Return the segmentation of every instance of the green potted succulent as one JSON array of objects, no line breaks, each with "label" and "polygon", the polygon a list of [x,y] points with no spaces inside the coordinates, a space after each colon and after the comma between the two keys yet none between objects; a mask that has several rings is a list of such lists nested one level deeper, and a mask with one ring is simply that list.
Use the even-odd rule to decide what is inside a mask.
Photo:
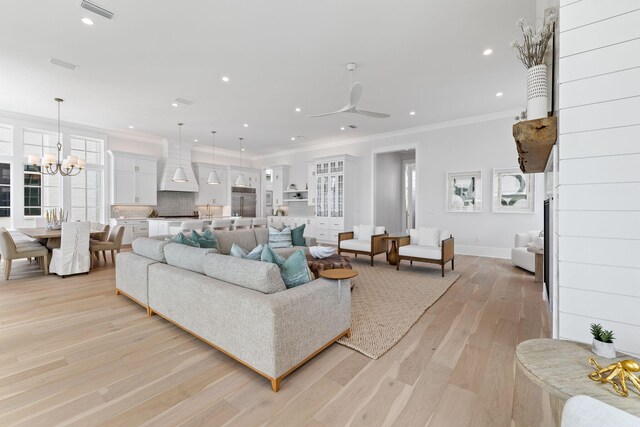
[{"label": "green potted succulent", "polygon": [[613,341],[615,339],[613,331],[603,329],[602,325],[592,323],[590,327],[591,334],[593,335],[592,348],[593,353],[605,358],[615,358],[616,354]]}]

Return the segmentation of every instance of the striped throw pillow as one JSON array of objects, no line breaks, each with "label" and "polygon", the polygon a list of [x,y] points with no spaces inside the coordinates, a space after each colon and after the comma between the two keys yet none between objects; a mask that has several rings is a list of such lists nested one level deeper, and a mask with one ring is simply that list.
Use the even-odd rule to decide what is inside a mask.
[{"label": "striped throw pillow", "polygon": [[269,245],[274,248],[284,248],[293,247],[292,242],[291,231],[291,227],[286,227],[281,231],[269,226]]}]

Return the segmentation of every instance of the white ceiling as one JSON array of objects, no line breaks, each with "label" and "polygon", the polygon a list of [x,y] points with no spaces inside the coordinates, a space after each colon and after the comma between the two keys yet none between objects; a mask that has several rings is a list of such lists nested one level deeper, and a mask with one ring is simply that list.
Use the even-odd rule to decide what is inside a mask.
[{"label": "white ceiling", "polygon": [[[216,145],[234,149],[240,136],[245,137],[248,151],[262,153],[395,130],[522,107],[525,103],[525,71],[507,45],[519,35],[514,22],[521,17],[534,18],[535,0],[455,1],[405,0],[331,0],[319,1],[285,0],[272,1],[248,0],[98,0],[99,4],[119,14],[111,21],[80,8],[78,0],[5,0],[0,3],[0,109],[53,118],[57,112],[54,97],[64,97],[62,120],[126,132],[129,124],[138,132],[176,139],[178,121],[184,121],[184,139],[210,141],[210,129],[218,130]],[[319,118],[307,118],[303,115],[333,111],[346,103],[349,79],[344,65],[352,60],[360,64],[354,78],[365,86],[360,108],[392,114],[389,119],[376,119],[348,114]],[[51,56],[80,66],[76,72],[48,63]],[[176,108],[169,105],[176,96],[192,100],[195,104]],[[358,130],[339,131],[340,125],[357,124]],[[88,27],[79,20],[88,15],[96,24]],[[492,56],[482,56],[485,47],[495,50]],[[305,135],[303,140],[290,142],[291,136]],[[230,83],[220,82],[223,75],[230,76]],[[504,92],[504,97],[496,98],[496,92]]]}]

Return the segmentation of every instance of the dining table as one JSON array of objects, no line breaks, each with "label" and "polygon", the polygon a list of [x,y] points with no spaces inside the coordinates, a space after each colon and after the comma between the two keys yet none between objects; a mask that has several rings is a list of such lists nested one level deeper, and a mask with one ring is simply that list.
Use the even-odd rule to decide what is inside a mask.
[{"label": "dining table", "polygon": [[[17,231],[29,237],[36,239],[47,239],[46,247],[50,249],[60,247],[60,240],[62,231],[61,229],[53,230],[47,229],[44,227],[35,227],[33,228],[18,228]],[[94,229],[90,229],[90,236],[99,238],[108,231]]]}]

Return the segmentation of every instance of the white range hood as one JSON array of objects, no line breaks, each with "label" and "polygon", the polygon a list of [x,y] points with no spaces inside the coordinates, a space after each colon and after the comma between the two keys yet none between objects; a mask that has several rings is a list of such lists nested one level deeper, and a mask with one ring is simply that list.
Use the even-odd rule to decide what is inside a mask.
[{"label": "white range hood", "polygon": [[[192,167],[191,158],[191,144],[183,141],[182,144],[182,153],[180,153],[180,146],[177,142],[172,144],[167,141],[164,146],[162,158],[159,161],[159,169],[161,172],[159,175],[159,183],[158,187],[159,191],[170,191],[195,192],[199,192],[199,186]],[[173,179],[175,171],[179,166],[183,166],[188,182],[174,182]]]}]

